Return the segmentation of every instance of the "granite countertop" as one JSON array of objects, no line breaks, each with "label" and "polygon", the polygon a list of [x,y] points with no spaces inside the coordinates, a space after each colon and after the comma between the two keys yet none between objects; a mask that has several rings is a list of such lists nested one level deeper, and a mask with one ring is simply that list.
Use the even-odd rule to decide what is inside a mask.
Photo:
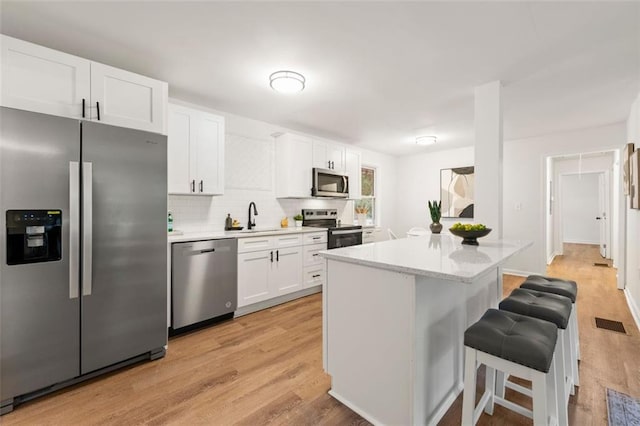
[{"label": "granite countertop", "polygon": [[340,261],[410,274],[440,278],[466,282],[471,282],[481,275],[499,266],[512,256],[524,250],[532,245],[532,241],[514,241],[479,239],[480,246],[461,245],[461,238],[448,234],[431,234],[424,236],[399,239],[323,251],[319,254],[327,259]]},{"label": "granite countertop", "polygon": [[326,232],[328,228],[308,227],[301,227],[299,228],[293,227],[287,228],[257,228],[251,232],[243,231],[214,231],[188,232],[176,234],[168,234],[168,244],[172,243],[214,239],[237,238],[244,238],[276,235],[321,232]]}]

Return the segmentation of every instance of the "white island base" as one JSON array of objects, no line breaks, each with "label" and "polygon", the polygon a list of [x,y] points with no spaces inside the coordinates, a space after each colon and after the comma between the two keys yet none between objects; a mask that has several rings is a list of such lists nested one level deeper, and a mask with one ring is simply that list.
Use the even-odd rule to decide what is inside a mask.
[{"label": "white island base", "polygon": [[[372,266],[366,264],[366,253],[341,249],[324,253],[328,263],[327,280],[323,293],[324,331],[323,351],[325,371],[333,377],[329,394],[372,423],[378,425],[436,425],[463,389],[464,354],[463,337],[465,329],[480,318],[487,309],[496,306],[502,295],[502,280],[500,264],[508,257],[503,251],[498,255],[500,260],[484,266],[483,271],[466,276],[442,278],[437,271],[421,271],[402,272],[403,266],[391,265]],[[396,241],[377,244],[394,244],[398,246],[417,243]],[[523,249],[526,245],[508,250],[510,255]],[[344,260],[340,258],[340,250],[344,253]],[[364,245],[360,250],[368,250]]]}]

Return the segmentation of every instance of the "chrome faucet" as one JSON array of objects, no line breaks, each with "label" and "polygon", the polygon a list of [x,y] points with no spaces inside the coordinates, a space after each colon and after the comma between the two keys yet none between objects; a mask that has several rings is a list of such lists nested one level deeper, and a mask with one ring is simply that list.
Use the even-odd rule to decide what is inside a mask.
[{"label": "chrome faucet", "polygon": [[248,230],[250,230],[254,227],[256,226],[255,221],[255,216],[252,222],[252,217],[251,208],[253,205],[253,212],[254,216],[258,215],[256,205],[253,201],[249,203],[248,218]]}]

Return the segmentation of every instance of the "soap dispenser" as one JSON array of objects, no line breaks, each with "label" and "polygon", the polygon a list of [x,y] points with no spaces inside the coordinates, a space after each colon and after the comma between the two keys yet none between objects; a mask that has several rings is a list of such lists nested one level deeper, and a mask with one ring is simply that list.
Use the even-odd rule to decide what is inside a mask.
[{"label": "soap dispenser", "polygon": [[233,221],[229,213],[226,219],[225,220],[225,230],[231,230],[233,226]]}]

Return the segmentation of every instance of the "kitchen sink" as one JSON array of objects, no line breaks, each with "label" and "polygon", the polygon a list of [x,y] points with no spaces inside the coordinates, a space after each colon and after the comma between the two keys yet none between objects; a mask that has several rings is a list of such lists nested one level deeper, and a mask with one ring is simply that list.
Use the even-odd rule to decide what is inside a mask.
[{"label": "kitchen sink", "polygon": [[272,232],[279,231],[283,231],[286,229],[280,228],[256,228],[258,229],[254,229],[248,230],[248,229],[237,231],[227,231],[230,232],[242,234],[249,233]]}]

